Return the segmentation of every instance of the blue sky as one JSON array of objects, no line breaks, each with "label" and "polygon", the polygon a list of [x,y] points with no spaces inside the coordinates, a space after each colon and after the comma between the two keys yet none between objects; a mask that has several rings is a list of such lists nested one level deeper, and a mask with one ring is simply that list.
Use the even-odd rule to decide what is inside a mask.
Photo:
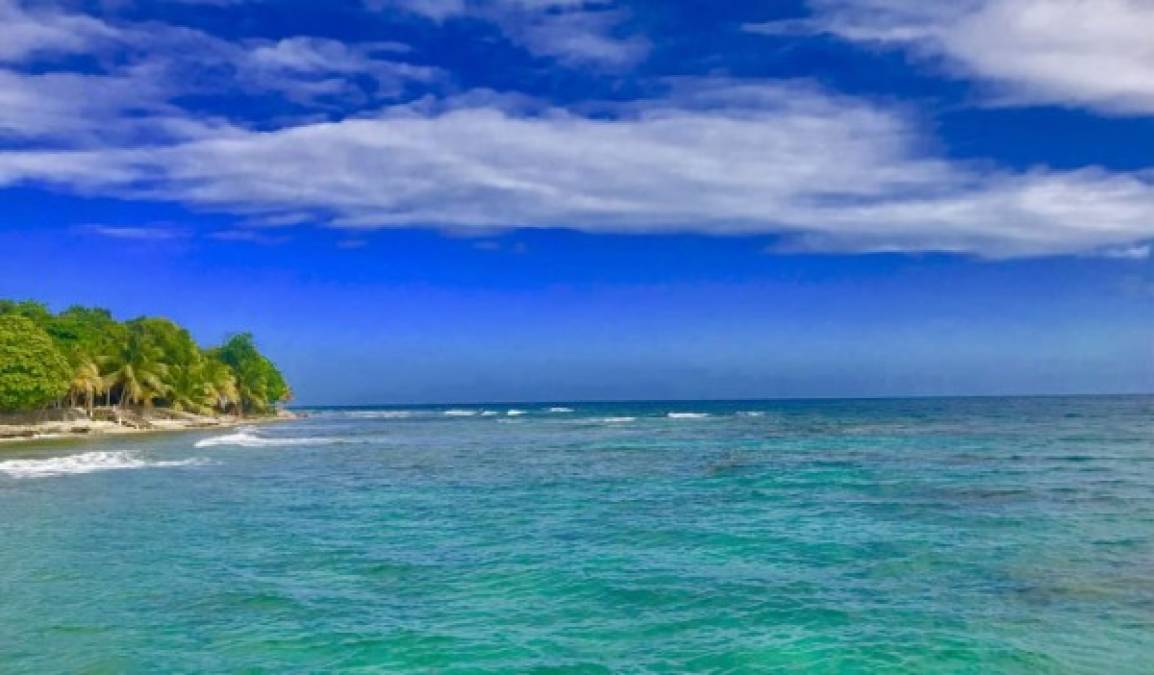
[{"label": "blue sky", "polygon": [[108,0],[87,2],[0,0],[0,296],[108,306],[119,315],[163,314],[185,323],[205,343],[248,328],[283,367],[304,403],[1129,392],[1154,390],[1154,286],[1149,243],[1154,237],[1154,42],[1154,7],[1142,0],[961,0],[816,0],[764,3],[543,0]]}]

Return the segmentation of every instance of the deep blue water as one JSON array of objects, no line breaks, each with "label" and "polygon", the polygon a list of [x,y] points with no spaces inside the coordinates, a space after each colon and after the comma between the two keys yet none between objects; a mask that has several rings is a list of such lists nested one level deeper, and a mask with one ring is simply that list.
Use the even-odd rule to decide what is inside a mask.
[{"label": "deep blue water", "polygon": [[0,672],[489,672],[1154,673],[1154,398],[1069,398],[705,403],[553,404],[311,410],[308,419],[247,429],[40,444],[0,449]]}]

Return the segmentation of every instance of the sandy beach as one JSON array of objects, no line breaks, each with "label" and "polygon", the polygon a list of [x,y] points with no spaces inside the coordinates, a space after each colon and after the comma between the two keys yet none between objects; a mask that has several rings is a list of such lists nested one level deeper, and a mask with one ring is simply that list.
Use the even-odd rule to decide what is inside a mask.
[{"label": "sandy beach", "polygon": [[199,429],[228,428],[244,425],[263,424],[297,418],[291,411],[278,411],[275,415],[238,417],[229,415],[223,416],[211,416],[165,410],[141,411],[118,411],[104,408],[98,409],[94,419],[90,419],[79,410],[60,411],[59,418],[40,421],[17,422],[0,420],[0,445],[23,443],[47,440],[195,430]]}]

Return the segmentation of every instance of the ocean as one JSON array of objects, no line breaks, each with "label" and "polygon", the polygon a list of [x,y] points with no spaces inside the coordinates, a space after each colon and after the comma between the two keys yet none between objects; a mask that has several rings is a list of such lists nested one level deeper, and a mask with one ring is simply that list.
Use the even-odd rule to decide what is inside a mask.
[{"label": "ocean", "polygon": [[566,403],[311,409],[304,420],[248,428],[49,443],[0,449],[0,673],[264,672],[501,673],[1154,673],[1154,397],[1073,397],[743,402]]}]

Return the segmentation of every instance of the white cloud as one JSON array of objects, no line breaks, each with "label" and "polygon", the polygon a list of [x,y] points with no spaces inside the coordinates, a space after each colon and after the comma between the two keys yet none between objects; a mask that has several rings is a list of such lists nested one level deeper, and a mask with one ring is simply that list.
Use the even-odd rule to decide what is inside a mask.
[{"label": "white cloud", "polygon": [[573,66],[593,65],[615,69],[627,68],[641,61],[649,54],[650,46],[648,39],[625,29],[630,14],[612,0],[366,0],[367,6],[377,9],[398,9],[423,15],[439,22],[462,16],[489,22],[499,27],[508,39],[535,55],[552,58],[562,63]]},{"label": "white cloud", "polygon": [[[107,143],[126,144],[182,140],[225,133],[231,125],[249,122],[243,117],[229,121],[183,109],[175,103],[187,96],[211,97],[220,95],[277,96],[301,106],[302,114],[325,113],[348,114],[401,96],[410,84],[433,85],[444,76],[438,69],[396,60],[408,47],[392,42],[346,43],[306,35],[276,40],[227,41],[197,30],[159,23],[115,23],[38,4],[35,9],[14,0],[0,0],[0,20],[5,24],[0,47],[0,142],[33,140],[78,147]],[[86,56],[84,67],[69,67],[72,62],[58,57]]]},{"label": "white cloud", "polygon": [[535,54],[553,57],[561,62],[576,66],[588,63],[614,68],[626,68],[640,62],[647,56],[650,46],[647,40],[637,35],[623,36],[616,34],[616,29],[624,22],[625,12],[616,9],[584,10],[573,11],[524,12],[504,19],[505,31],[516,41]]},{"label": "white cloud", "polygon": [[229,123],[209,115],[191,116],[168,101],[180,93],[163,72],[146,64],[108,75],[56,72],[29,74],[0,69],[0,141],[36,142],[64,147],[85,147],[163,142],[226,135],[232,127]]},{"label": "white cloud", "polygon": [[68,54],[91,51],[99,45],[116,42],[120,39],[119,31],[106,23],[86,15],[61,12],[50,6],[30,10],[19,0],[0,0],[0,24],[3,28],[3,34],[0,40],[0,62],[10,62],[21,61],[34,56]]},{"label": "white cloud", "polygon": [[188,238],[191,234],[186,230],[169,226],[115,226],[94,224],[77,228],[80,232],[109,238],[138,241],[170,241]]},{"label": "white cloud", "polygon": [[468,10],[466,0],[365,0],[366,6],[373,10],[396,9],[403,9],[410,12],[426,16],[437,21],[441,21],[465,14]]},{"label": "white cloud", "polygon": [[[392,98],[402,93],[406,84],[414,82],[431,83],[440,77],[439,69],[390,60],[383,57],[406,51],[406,46],[393,43],[375,43],[347,44],[332,40],[310,37],[296,37],[273,42],[252,41],[242,46],[230,46],[229,54],[222,60],[235,68],[238,82],[257,90],[280,92],[292,100],[303,103],[314,103],[332,96],[345,105],[351,99],[380,100]],[[359,82],[360,77],[371,78],[375,84],[375,91],[364,91]]]},{"label": "white cloud", "polygon": [[271,132],[250,132],[153,148],[78,152],[16,152],[0,157],[0,184],[47,182],[78,193],[179,201],[194,207],[269,219],[310,213],[343,229],[426,226],[490,233],[496,229],[565,227],[590,232],[640,233],[779,234],[786,237],[780,248],[828,251],[948,251],[993,257],[1083,253],[1130,247],[1154,237],[1154,175],[1093,170],[1014,173],[952,163],[929,153],[917,124],[898,111],[796,84],[694,84],[667,99],[620,109],[617,119],[591,118],[554,107],[528,118],[498,107],[445,105],[440,111],[398,106],[375,118],[300,126]]},{"label": "white cloud", "polygon": [[218,241],[235,242],[239,242],[270,246],[282,244],[290,241],[289,237],[281,235],[274,235],[263,232],[250,229],[230,229],[210,233],[207,237]]},{"label": "white cloud", "polygon": [[1148,243],[1143,245],[1132,245],[1114,248],[1105,249],[1099,253],[1102,257],[1125,260],[1145,260],[1151,258],[1152,248]]},{"label": "white cloud", "polygon": [[[1147,255],[1154,236],[1154,172],[1114,172],[1103,169],[1010,171],[956,162],[934,153],[919,121],[903,110],[824,91],[803,83],[700,80],[675,83],[664,97],[629,104],[588,102],[568,110],[520,94],[478,90],[391,106],[388,101],[408,84],[436,82],[440,72],[395,59],[404,48],[390,43],[349,44],[305,36],[276,41],[226,41],[198,31],[159,24],[117,24],[46,10],[32,12],[0,0],[0,13],[19,27],[18,37],[0,51],[0,186],[35,185],[78,194],[173,201],[266,224],[314,222],[352,230],[420,225],[473,236],[513,228],[569,228],[588,232],[780,235],[778,250],[861,251],[948,251],[992,257],[1085,253],[1130,258]],[[421,11],[442,19],[464,14],[501,20],[502,29],[537,53],[618,66],[642,57],[616,34],[625,15],[616,6],[573,0],[494,0],[426,3]],[[948,10],[903,0],[822,0],[824,28],[857,39],[899,43],[937,54],[962,54],[962,28],[1002,6],[1001,0],[966,0]],[[261,121],[261,131],[246,126],[247,119],[214,119],[184,107],[187,95],[274,95],[296,102],[309,116]],[[25,65],[49,55],[84,54],[100,67],[84,72]],[[92,233],[132,238],[132,227]],[[337,111],[343,120],[318,122],[318,113]],[[1026,101],[1025,83],[1004,90]],[[226,231],[214,236],[225,239],[254,238]],[[1103,0],[1103,7],[1131,7],[1120,0]],[[762,30],[798,31],[797,23]]]},{"label": "white cloud", "polygon": [[779,34],[806,28],[832,33],[849,40],[907,48],[922,56],[944,59],[946,66],[965,76],[977,78],[990,86],[994,102],[1006,105],[1029,104],[1054,104],[1087,108],[1114,114],[1154,114],[1154,2],[1143,0],[965,0],[944,3],[915,0],[810,0],[816,14],[812,21],[762,24],[748,27],[752,31]]}]

